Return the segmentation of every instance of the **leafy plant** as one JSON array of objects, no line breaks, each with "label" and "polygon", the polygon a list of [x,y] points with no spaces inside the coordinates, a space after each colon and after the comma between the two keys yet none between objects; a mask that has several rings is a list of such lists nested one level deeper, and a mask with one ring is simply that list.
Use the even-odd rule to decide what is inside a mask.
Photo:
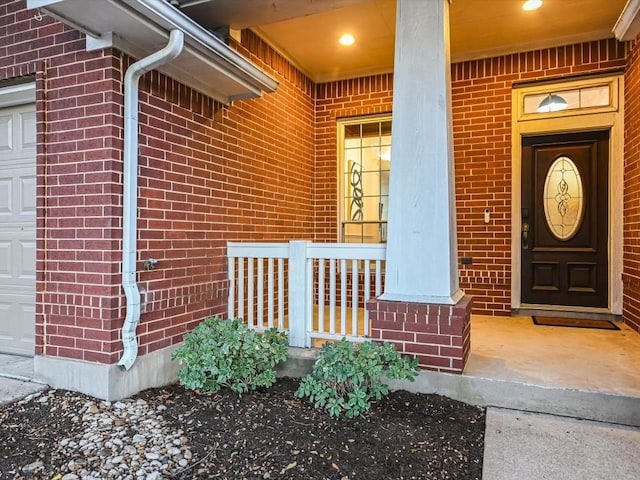
[{"label": "leafy plant", "polygon": [[316,408],[325,408],[331,416],[338,416],[343,413],[348,417],[354,417],[370,409],[372,398],[379,399],[388,394],[388,385],[382,381],[383,374],[390,379],[407,379],[413,381],[419,372],[417,360],[402,356],[396,349],[394,345],[387,342],[383,344],[371,342],[353,343],[343,338],[340,342],[328,342],[324,344],[311,373],[303,378],[295,394],[299,398],[308,397]]},{"label": "leafy plant", "polygon": [[192,331],[184,336],[184,342],[172,355],[172,360],[178,360],[181,365],[185,365],[178,374],[180,384],[189,389],[211,392],[219,391],[223,387],[228,387],[235,392],[241,393],[261,387],[269,387],[276,382],[275,365],[287,359],[288,336],[274,328],[267,330],[261,334],[252,330],[240,319],[222,320],[216,316],[205,320]]}]

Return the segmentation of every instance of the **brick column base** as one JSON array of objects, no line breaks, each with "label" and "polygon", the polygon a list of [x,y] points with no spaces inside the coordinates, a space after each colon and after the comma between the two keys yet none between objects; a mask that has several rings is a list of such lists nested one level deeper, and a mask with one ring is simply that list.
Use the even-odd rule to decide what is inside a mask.
[{"label": "brick column base", "polygon": [[466,295],[455,305],[430,304],[380,300],[376,299],[367,302],[371,323],[372,337],[374,341],[387,341],[394,344],[400,352],[417,358],[421,369],[461,374],[466,364],[470,349],[470,319],[472,304],[472,297]]}]

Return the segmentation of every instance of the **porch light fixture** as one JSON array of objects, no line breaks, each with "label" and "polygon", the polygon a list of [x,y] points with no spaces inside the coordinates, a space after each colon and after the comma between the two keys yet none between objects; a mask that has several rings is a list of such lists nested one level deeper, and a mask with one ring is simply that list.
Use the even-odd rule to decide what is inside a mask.
[{"label": "porch light fixture", "polygon": [[523,4],[522,9],[526,11],[530,11],[535,10],[541,7],[543,2],[541,1],[543,0],[528,0]]},{"label": "porch light fixture", "polygon": [[564,98],[559,95],[555,94],[548,94],[540,103],[537,109],[538,114],[539,113],[556,112],[568,108],[568,104]]},{"label": "porch light fixture", "polygon": [[350,46],[354,44],[355,43],[355,39],[353,35],[349,33],[345,33],[340,37],[339,42],[342,45],[346,46]]}]

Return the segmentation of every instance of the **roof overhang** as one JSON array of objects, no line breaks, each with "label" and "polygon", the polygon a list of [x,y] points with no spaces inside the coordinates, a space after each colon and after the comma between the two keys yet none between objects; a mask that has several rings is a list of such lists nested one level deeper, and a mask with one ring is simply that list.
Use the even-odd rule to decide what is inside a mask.
[{"label": "roof overhang", "polygon": [[640,32],[640,0],[628,0],[623,11],[620,16],[613,29],[616,38],[620,41],[625,41],[634,40]]},{"label": "roof overhang", "polygon": [[139,59],[159,50],[166,45],[171,30],[178,29],[184,33],[185,46],[183,52],[174,60],[157,69],[180,82],[226,104],[238,99],[257,97],[275,91],[279,83],[257,67],[214,35],[189,18],[164,0],[27,0],[28,8],[37,8],[86,34],[86,46],[88,51],[112,47]]}]

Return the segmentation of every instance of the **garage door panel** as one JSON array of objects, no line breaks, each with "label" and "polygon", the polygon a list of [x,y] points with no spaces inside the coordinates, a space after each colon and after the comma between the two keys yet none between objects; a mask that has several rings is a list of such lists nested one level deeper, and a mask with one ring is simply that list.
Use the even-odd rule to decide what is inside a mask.
[{"label": "garage door panel", "polygon": [[9,280],[12,276],[12,268],[10,263],[11,257],[10,253],[11,249],[11,241],[0,241],[0,279]]},{"label": "garage door panel", "polygon": [[34,172],[30,172],[27,174],[21,175],[17,180],[19,189],[18,192],[19,201],[20,201],[18,208],[18,215],[28,215],[32,216],[35,214],[36,204],[36,178]]},{"label": "garage door panel", "polygon": [[13,182],[12,178],[8,177],[0,177],[0,216],[4,216],[6,217],[12,214],[13,196],[13,190],[12,186]]},{"label": "garage door panel", "polygon": [[26,222],[31,223],[35,215],[36,205],[36,184],[35,167],[23,167],[9,166],[4,169],[0,168],[0,227],[7,226],[5,222]]},{"label": "garage door panel", "polygon": [[[32,228],[26,228],[22,231],[18,232],[0,231],[0,285],[2,285],[2,290],[13,289],[16,287],[34,285],[35,277],[36,251],[35,233]],[[2,239],[10,233],[13,234],[11,239]]]},{"label": "garage door panel", "polygon": [[13,115],[0,114],[0,152],[13,152]]},{"label": "garage door panel", "polygon": [[0,352],[33,355],[35,323],[35,276],[36,254],[35,216],[36,208],[36,177],[35,173],[36,139],[35,108],[33,104],[0,109]]},{"label": "garage door panel", "polygon": [[28,296],[24,296],[14,295],[9,298],[5,295],[0,295],[0,351],[7,353],[13,353],[27,355],[33,355],[34,335],[34,331],[32,319],[35,317],[35,309],[33,303],[33,299]]},{"label": "garage door panel", "polygon": [[36,253],[36,242],[30,239],[28,240],[18,240],[19,245],[18,249],[20,252],[20,257],[17,263],[17,278],[28,284],[33,284],[35,277]]},{"label": "garage door panel", "polygon": [[20,134],[19,136],[20,140],[19,149],[31,151],[36,148],[36,132],[35,111],[31,111],[27,112],[20,112]]}]

